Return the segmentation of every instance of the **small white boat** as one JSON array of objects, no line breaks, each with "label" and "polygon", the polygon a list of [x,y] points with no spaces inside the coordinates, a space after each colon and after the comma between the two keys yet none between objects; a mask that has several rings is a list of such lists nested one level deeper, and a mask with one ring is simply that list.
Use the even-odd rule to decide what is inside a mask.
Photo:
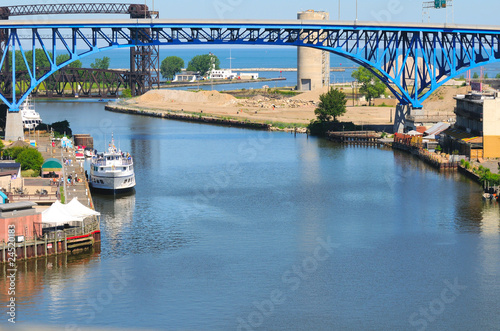
[{"label": "small white boat", "polygon": [[28,96],[24,103],[20,106],[20,111],[22,118],[24,129],[33,130],[42,122],[41,118],[38,112],[35,111],[34,105],[30,97]]},{"label": "small white boat", "polygon": [[123,153],[115,147],[114,140],[113,138],[109,146],[108,151],[93,158],[91,162],[89,182],[91,188],[115,193],[130,190],[136,186],[133,159],[128,153]]},{"label": "small white boat", "polygon": [[84,156],[88,158],[92,158],[92,157],[96,156],[93,150],[89,148],[85,148],[84,152]]},{"label": "small white boat", "polygon": [[78,148],[75,152],[75,158],[78,160],[84,159],[85,157],[84,153],[84,149],[82,148]]}]

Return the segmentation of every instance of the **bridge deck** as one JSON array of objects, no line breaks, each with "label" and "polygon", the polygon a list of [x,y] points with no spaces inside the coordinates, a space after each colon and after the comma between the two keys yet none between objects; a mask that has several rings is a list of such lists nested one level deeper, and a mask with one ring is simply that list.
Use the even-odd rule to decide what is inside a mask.
[{"label": "bridge deck", "polygon": [[500,26],[448,24],[414,23],[401,23],[349,21],[320,21],[298,20],[193,20],[159,19],[124,19],[74,20],[47,20],[42,21],[32,20],[18,19],[7,21],[0,21],[0,26],[5,28],[12,27],[59,27],[63,26],[72,27],[107,27],[111,26],[130,27],[136,27],[140,25],[173,26],[175,25],[192,27],[213,26],[219,25],[240,27],[253,25],[258,26],[271,26],[284,28],[289,27],[297,28],[299,26],[316,28],[323,27],[360,28],[376,28],[385,29],[425,31],[441,30],[467,30],[476,32],[481,31],[500,31]]}]

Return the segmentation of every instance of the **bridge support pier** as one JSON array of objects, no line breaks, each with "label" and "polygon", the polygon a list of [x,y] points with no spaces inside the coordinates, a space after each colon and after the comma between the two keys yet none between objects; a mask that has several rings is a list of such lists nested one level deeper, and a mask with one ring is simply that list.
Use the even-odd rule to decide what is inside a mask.
[{"label": "bridge support pier", "polygon": [[24,140],[24,129],[23,125],[21,112],[19,110],[15,111],[9,110],[7,113],[5,129],[5,141],[11,141]]},{"label": "bridge support pier", "polygon": [[410,116],[412,109],[411,105],[405,104],[398,104],[396,108],[394,123],[394,133],[403,133],[405,130],[407,117]]}]

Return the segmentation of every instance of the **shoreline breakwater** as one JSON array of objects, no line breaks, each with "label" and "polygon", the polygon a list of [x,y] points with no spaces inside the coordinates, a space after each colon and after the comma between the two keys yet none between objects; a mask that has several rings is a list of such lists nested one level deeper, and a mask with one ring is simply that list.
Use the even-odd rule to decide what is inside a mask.
[{"label": "shoreline breakwater", "polygon": [[288,127],[282,128],[274,126],[272,123],[264,123],[245,119],[241,120],[228,117],[219,117],[206,113],[177,112],[151,109],[141,109],[128,106],[112,105],[105,105],[105,111],[135,115],[139,115],[189,122],[208,124],[251,129],[257,130],[276,131],[280,131],[305,134],[308,130],[304,127]]}]

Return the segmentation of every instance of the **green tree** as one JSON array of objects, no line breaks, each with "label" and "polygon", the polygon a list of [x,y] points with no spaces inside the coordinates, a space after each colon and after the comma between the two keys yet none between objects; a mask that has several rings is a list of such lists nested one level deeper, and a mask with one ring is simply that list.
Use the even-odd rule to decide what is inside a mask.
[{"label": "green tree", "polygon": [[124,98],[131,98],[132,96],[131,89],[124,89],[122,92],[121,96]]},{"label": "green tree", "polygon": [[381,82],[379,78],[374,75],[371,71],[364,67],[360,67],[353,72],[351,76],[355,79],[362,85],[360,91],[367,99],[369,103],[373,98],[377,98],[385,92],[386,88],[385,84]]},{"label": "green tree", "polygon": [[72,136],[72,131],[70,127],[70,123],[66,120],[63,121],[55,122],[50,125],[52,129],[53,129],[55,133],[61,136],[65,134],[68,136]]},{"label": "green tree", "polygon": [[484,79],[488,79],[489,77],[489,76],[486,72],[484,75]]},{"label": "green tree", "polygon": [[110,58],[105,56],[101,59],[99,58],[95,59],[94,63],[93,63],[90,65],[92,69],[101,69],[105,70],[109,69],[110,63]]},{"label": "green tree", "polygon": [[[71,58],[69,54],[61,54],[57,56],[56,60],[56,64],[59,65],[67,61]],[[67,66],[65,67],[74,68],[82,68],[82,62],[79,60],[77,60],[71,63]]]},{"label": "green tree", "polygon": [[473,77],[473,79],[478,79],[479,78],[479,74],[476,72],[474,72]]},{"label": "green tree", "polygon": [[40,171],[44,161],[44,159],[41,153],[37,150],[33,148],[29,148],[24,150],[17,156],[16,161],[17,162],[21,164],[21,169],[24,170],[29,170]]},{"label": "green tree", "polygon": [[500,79],[500,74],[499,72],[496,76],[496,79]]},{"label": "green tree", "polygon": [[200,55],[194,57],[188,64],[188,71],[198,72],[202,75],[208,74],[213,68],[212,64],[215,65],[216,70],[220,69],[220,61],[217,56],[208,54]]},{"label": "green tree", "polygon": [[179,57],[175,56],[171,56],[164,59],[161,64],[160,69],[162,76],[169,80],[172,80],[175,75],[180,72],[184,65],[185,64],[183,59]]},{"label": "green tree", "polygon": [[320,122],[328,122],[332,120],[336,123],[338,117],[346,112],[346,105],[347,101],[346,96],[343,92],[337,89],[331,88],[328,92],[320,96],[320,102],[317,109],[315,111],[317,118]]},{"label": "green tree", "polygon": [[[36,67],[40,69],[46,69],[51,67],[50,62],[45,53],[42,49],[35,49],[35,59]],[[15,52],[16,56],[15,55],[16,63],[16,71],[27,71],[26,63],[20,50]],[[33,68],[33,52],[34,51],[30,50],[25,52],[25,56],[29,67],[31,71]],[[8,57],[8,64],[10,70],[12,67],[12,54],[9,50]],[[52,57],[52,53],[48,52],[49,57]]]},{"label": "green tree", "polygon": [[9,157],[7,158],[17,159],[17,158],[21,152],[22,152],[29,148],[30,147],[24,146],[26,147],[15,147],[7,148],[5,151],[4,156]]}]

